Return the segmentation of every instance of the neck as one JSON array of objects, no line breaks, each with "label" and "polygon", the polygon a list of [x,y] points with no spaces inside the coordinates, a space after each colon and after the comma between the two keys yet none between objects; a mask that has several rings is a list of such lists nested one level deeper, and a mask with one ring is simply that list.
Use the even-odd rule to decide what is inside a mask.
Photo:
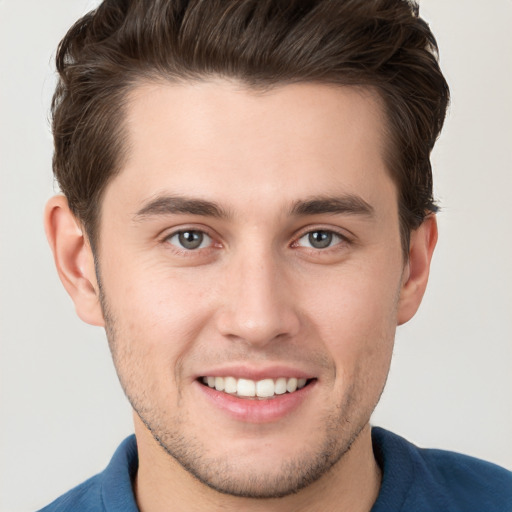
[{"label": "neck", "polygon": [[328,512],[333,511],[368,512],[377,498],[380,486],[381,474],[373,454],[370,425],[364,428],[349,450],[330,470],[314,483],[294,494],[276,499],[257,499],[236,497],[220,493],[199,482],[161,448],[143,424],[136,417],[135,424],[139,455],[139,468],[134,487],[137,503],[141,512],[163,512],[171,509],[177,512],[193,512],[202,510],[215,511],[282,512]]}]

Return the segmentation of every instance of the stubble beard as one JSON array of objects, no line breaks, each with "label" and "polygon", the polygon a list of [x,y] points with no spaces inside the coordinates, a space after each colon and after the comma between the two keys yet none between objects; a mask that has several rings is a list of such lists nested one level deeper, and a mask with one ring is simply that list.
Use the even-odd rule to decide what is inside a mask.
[{"label": "stubble beard", "polygon": [[339,414],[334,414],[326,420],[322,443],[305,450],[301,446],[297,447],[298,456],[273,464],[272,473],[263,474],[260,468],[249,467],[247,463],[236,464],[231,461],[229,453],[222,457],[209,457],[203,443],[194,436],[182,434],[181,424],[187,422],[179,419],[174,423],[174,431],[170,432],[161,422],[159,418],[148,409],[142,410],[137,401],[127,395],[133,408],[153,437],[168,455],[197,480],[218,492],[237,497],[257,499],[272,499],[285,497],[296,493],[317,481],[339,462],[348,451],[368,422],[363,422],[354,433],[341,426],[345,421],[347,427],[351,427],[343,417],[343,407],[339,407]]},{"label": "stubble beard", "polygon": [[[359,415],[353,415],[354,407],[359,401],[358,392],[352,388],[346,393],[344,401],[329,415],[325,418],[323,434],[316,437],[322,441],[306,450],[302,447],[298,447],[297,456],[275,464],[272,473],[262,474],[261,470],[232,462],[228,452],[225,457],[208,457],[206,448],[202,442],[192,435],[185,435],[187,419],[182,417],[174,417],[171,421],[159,413],[159,409],[147,392],[138,390],[139,379],[128,371],[123,371],[130,368],[130,355],[122,352],[114,316],[100,287],[100,298],[104,316],[106,333],[114,363],[122,388],[133,409],[156,441],[169,456],[198,481],[220,493],[238,497],[258,499],[269,499],[280,498],[294,494],[315,482],[325,475],[344,457],[369,421],[372,412],[378,401],[367,411]],[[172,430],[168,429],[172,423]],[[354,417],[360,421],[354,421]]]},{"label": "stubble beard", "polygon": [[350,430],[351,425],[344,419],[344,406],[339,407],[339,412],[326,419],[323,435],[318,437],[324,440],[317,446],[312,446],[305,450],[302,446],[297,447],[298,456],[282,461],[276,461],[271,472],[266,474],[256,467],[251,467],[245,462],[238,464],[230,461],[231,453],[218,457],[208,457],[206,448],[201,441],[192,435],[183,435],[184,430],[181,426],[188,420],[179,418],[174,421],[171,433],[152,408],[142,407],[134,395],[126,395],[136,413],[157,442],[169,456],[198,481],[218,492],[236,497],[259,499],[272,499],[285,497],[296,493],[317,481],[337,464],[349,450],[368,422],[362,422],[355,432]]}]

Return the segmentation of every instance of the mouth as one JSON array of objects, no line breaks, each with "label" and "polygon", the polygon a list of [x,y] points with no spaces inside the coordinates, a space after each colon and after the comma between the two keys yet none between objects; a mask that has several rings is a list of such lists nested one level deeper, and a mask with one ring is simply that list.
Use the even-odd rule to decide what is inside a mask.
[{"label": "mouth", "polygon": [[291,377],[292,378],[282,377],[276,379],[268,378],[260,380],[255,380],[240,378],[236,378],[232,376],[204,376],[197,379],[201,384],[220,392],[236,397],[250,399],[268,399],[287,394],[292,394],[311,384],[315,379],[310,379]]}]

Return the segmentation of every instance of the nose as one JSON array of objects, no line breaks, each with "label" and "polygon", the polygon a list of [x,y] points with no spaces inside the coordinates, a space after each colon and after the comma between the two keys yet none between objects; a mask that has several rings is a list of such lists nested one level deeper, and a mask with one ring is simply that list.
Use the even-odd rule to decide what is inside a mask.
[{"label": "nose", "polygon": [[218,329],[223,336],[242,341],[253,346],[258,346],[262,347],[275,340],[294,337],[298,333],[300,326],[300,319],[294,303],[294,296],[291,279],[282,264],[269,252],[264,254],[238,255],[227,267],[223,289],[222,306],[217,313],[217,323]]}]

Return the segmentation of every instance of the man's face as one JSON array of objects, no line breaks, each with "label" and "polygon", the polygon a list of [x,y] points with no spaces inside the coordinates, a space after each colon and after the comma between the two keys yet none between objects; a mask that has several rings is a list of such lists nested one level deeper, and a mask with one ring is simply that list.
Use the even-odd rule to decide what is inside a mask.
[{"label": "man's face", "polygon": [[[223,80],[184,85],[142,85],[132,93],[127,111],[128,153],[122,170],[109,185],[103,198],[98,260],[106,325],[117,371],[127,396],[146,428],[141,435],[152,435],[183,467],[212,487],[227,493],[264,497],[288,494],[318,478],[340,459],[367,423],[382,391],[390,364],[404,270],[399,233],[397,192],[383,162],[384,123],[379,102],[367,91],[308,84],[282,86],[260,93]],[[263,397],[251,396],[256,388]]]}]

